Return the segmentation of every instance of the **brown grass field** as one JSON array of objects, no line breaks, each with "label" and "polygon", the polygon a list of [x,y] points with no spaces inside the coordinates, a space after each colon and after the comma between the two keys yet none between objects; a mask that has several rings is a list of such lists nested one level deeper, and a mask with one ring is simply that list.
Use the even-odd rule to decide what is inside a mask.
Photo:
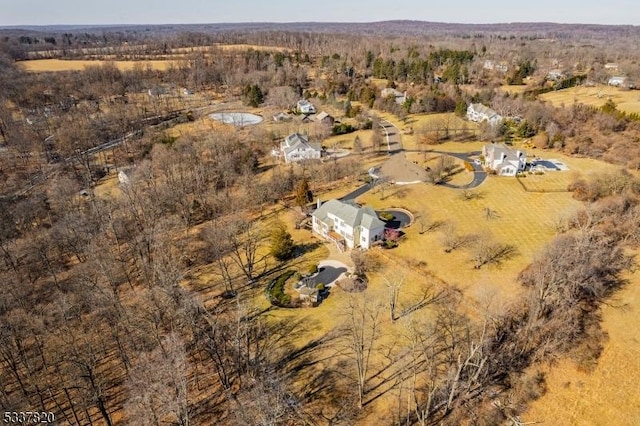
[{"label": "brown grass field", "polygon": [[610,99],[615,102],[619,110],[629,113],[640,113],[640,91],[630,90],[625,90],[610,86],[600,85],[593,87],[588,87],[580,86],[562,90],[547,93],[540,95],[540,99],[547,101],[556,107],[565,106],[569,106],[576,102],[595,107],[600,107]]},{"label": "brown grass field", "polygon": [[120,71],[128,71],[132,70],[136,67],[151,67],[152,69],[164,71],[171,66],[177,65],[177,61],[157,60],[131,61],[112,61],[90,60],[71,60],[49,59],[39,59],[19,62],[18,63],[22,68],[30,72],[49,72],[72,71],[84,71],[86,67],[93,66],[99,66],[108,63],[113,63]]},{"label": "brown grass field", "polygon": [[593,372],[585,372],[578,369],[571,360],[563,360],[546,370],[548,392],[532,404],[527,412],[521,417],[524,422],[533,422],[563,426],[606,425],[631,426],[640,424],[640,392],[638,392],[638,377],[640,377],[640,329],[636,326],[640,310],[640,274],[637,272],[628,276],[629,284],[602,308],[603,329],[609,334],[602,353]]}]

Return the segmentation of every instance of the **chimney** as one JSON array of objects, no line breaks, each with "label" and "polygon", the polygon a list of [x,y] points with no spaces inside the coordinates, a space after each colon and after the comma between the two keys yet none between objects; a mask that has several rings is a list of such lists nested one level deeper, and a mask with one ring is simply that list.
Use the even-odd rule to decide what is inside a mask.
[{"label": "chimney", "polygon": [[521,158],[523,154],[519,149],[517,152],[516,150],[516,156],[519,158]]},{"label": "chimney", "polygon": [[317,198],[316,208],[320,208],[322,203],[320,198]]},{"label": "chimney", "polygon": [[507,158],[507,154],[503,152],[502,154],[501,152],[501,161],[503,161]]}]

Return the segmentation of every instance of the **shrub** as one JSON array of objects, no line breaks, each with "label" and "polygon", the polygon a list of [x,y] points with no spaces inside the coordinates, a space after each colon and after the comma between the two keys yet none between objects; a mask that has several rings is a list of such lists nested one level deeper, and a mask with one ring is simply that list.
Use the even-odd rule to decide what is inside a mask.
[{"label": "shrub", "polygon": [[381,219],[384,221],[388,221],[393,220],[395,216],[392,213],[388,212],[381,212],[379,215],[380,219]]},{"label": "shrub", "polygon": [[295,274],[295,271],[289,270],[273,280],[267,288],[267,294],[270,301],[274,306],[289,307],[291,304],[291,296],[284,292],[284,288],[285,284],[290,277]]},{"label": "shrub", "polygon": [[318,271],[318,266],[315,264],[314,264],[309,267],[308,272],[311,275],[316,274]]},{"label": "shrub", "polygon": [[323,292],[325,289],[325,285],[323,283],[319,283],[316,285],[316,289],[320,292]]},{"label": "shrub", "polygon": [[356,129],[355,127],[349,124],[344,123],[340,123],[340,124],[335,125],[332,130],[332,134],[335,135],[340,135],[354,132]]}]

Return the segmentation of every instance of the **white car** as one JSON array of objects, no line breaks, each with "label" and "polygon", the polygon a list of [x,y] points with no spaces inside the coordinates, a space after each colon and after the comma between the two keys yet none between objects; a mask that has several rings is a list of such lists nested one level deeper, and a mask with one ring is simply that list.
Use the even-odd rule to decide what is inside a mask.
[{"label": "white car", "polygon": [[477,159],[473,161],[474,164],[479,166],[481,165],[481,161],[478,159]]}]

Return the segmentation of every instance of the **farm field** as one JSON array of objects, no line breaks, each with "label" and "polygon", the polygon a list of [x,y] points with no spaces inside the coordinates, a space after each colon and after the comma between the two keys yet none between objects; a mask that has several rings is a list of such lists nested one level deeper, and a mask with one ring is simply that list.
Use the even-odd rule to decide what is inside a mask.
[{"label": "farm field", "polygon": [[49,59],[37,59],[35,60],[23,61],[18,63],[21,67],[30,72],[49,72],[72,71],[82,71],[89,66],[99,66],[108,63],[113,63],[120,71],[130,71],[137,67],[151,67],[152,69],[164,71],[172,66],[177,65],[178,61],[158,60],[130,61],[113,61],[91,60],[71,60]]},{"label": "farm field", "polygon": [[564,105],[569,106],[576,102],[595,107],[600,107],[610,99],[614,102],[619,110],[629,113],[640,113],[640,91],[632,90],[624,90],[614,87],[601,85],[593,87],[586,87],[580,86],[562,90],[547,93],[540,95],[540,99],[547,101],[557,107]]}]

